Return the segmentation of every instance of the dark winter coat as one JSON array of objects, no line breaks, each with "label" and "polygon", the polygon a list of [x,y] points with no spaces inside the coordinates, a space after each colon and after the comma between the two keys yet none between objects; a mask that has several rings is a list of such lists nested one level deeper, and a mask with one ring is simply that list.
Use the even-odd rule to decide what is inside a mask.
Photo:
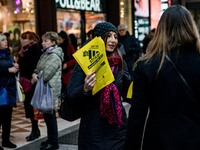
[{"label": "dark winter coat", "polygon": [[[177,49],[170,54],[169,56],[175,64],[178,69],[187,81],[192,90],[195,95],[195,103],[193,100],[191,94],[169,61],[166,61],[163,67],[157,75],[157,71],[160,61],[159,57],[155,58],[150,63],[139,62],[134,71],[133,102],[129,114],[127,138],[126,150],[139,150],[142,142],[142,136],[144,131],[144,136],[142,150],[200,150],[200,77],[200,55],[193,46],[183,47],[177,54]],[[144,129],[146,117],[147,117],[146,128]]]},{"label": "dark winter coat", "polygon": [[[6,87],[7,93],[8,91],[9,99],[9,106],[14,107],[16,107],[16,80],[15,75],[14,73],[10,73],[8,70],[8,68],[13,67],[14,60],[12,55],[10,54],[8,50],[0,50],[0,86]],[[2,55],[2,51],[7,53],[4,55],[6,56]]]},{"label": "dark winter coat", "polygon": [[[20,56],[19,54],[18,65],[19,63],[20,76],[23,77],[27,78],[27,79],[31,80],[34,69],[35,69],[39,59],[42,53],[42,52],[39,46],[35,42],[35,44],[28,48],[26,52],[24,52],[24,56]],[[32,97],[32,96],[34,92],[34,87],[36,86],[32,86],[31,90],[29,92],[25,93],[25,99],[24,103],[25,113],[27,118],[33,118],[34,114],[32,105],[30,104]]]},{"label": "dark winter coat", "polygon": [[20,56],[19,57],[18,61],[20,72],[20,76],[24,77],[30,80],[31,80],[34,69],[35,69],[39,59],[42,53],[40,47],[39,48],[38,44],[35,44],[33,45],[29,48],[28,49],[24,54],[24,57]]},{"label": "dark winter coat", "polygon": [[128,68],[129,71],[133,69],[132,68],[134,64],[139,57],[141,50],[141,48],[138,41],[134,36],[129,34],[128,32],[125,36],[120,36],[118,37],[119,41],[119,43],[121,43],[124,47],[124,48],[126,55],[124,56],[124,60],[126,61]]},{"label": "dark winter coat", "polygon": [[[123,106],[121,106],[123,109],[123,124],[120,128],[115,125],[110,125],[107,120],[102,119],[100,116],[100,97],[101,91],[100,91],[96,94],[93,96],[90,94],[88,95],[83,92],[84,79],[86,77],[79,65],[75,65],[75,67],[72,73],[71,79],[69,83],[68,90],[69,98],[72,103],[76,104],[76,106],[80,108],[81,115],[81,119],[79,133],[79,140],[78,144],[79,150],[122,150],[124,146],[125,137],[127,125],[127,119],[125,111]],[[130,76],[127,72],[127,69],[125,64],[124,73],[122,71],[122,67],[119,68],[118,74],[114,83],[117,85],[118,90],[122,92],[122,93],[126,93],[127,91],[128,85],[125,85],[130,83]],[[127,76],[124,75],[126,74]]]}]

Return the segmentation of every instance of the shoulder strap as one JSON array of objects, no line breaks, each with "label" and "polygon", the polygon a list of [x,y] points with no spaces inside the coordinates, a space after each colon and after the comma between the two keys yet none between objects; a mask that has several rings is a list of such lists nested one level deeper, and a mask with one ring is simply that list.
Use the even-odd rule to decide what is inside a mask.
[{"label": "shoulder strap", "polygon": [[170,62],[176,71],[183,82],[184,84],[188,89],[188,90],[192,96],[195,101],[197,101],[194,99],[196,99],[194,94],[192,90],[187,82],[183,76],[176,67],[172,60],[170,59],[168,55],[166,55],[166,59]]}]

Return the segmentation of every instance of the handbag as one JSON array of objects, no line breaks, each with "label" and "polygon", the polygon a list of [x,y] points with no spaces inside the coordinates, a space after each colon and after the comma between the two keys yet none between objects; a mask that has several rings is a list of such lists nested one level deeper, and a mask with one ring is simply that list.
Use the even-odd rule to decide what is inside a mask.
[{"label": "handbag", "polygon": [[10,79],[9,77],[9,80],[7,82],[5,87],[1,86],[0,89],[0,106],[8,105],[9,103],[9,98],[8,93],[6,89],[8,83]]},{"label": "handbag", "polygon": [[36,84],[35,90],[31,101],[31,105],[35,108],[39,110],[40,112],[44,113],[48,113],[53,114],[54,106],[53,92],[51,87],[49,83],[50,82],[44,83],[43,75],[41,75],[38,80]]},{"label": "handbag", "polygon": [[23,89],[24,93],[28,93],[30,90],[32,86],[32,84],[30,80],[24,77],[20,77],[19,80],[20,83]]},{"label": "handbag", "polygon": [[67,88],[66,88],[65,92],[60,95],[61,105],[60,103],[60,108],[58,109],[58,113],[61,118],[67,121],[74,121],[80,118],[81,114],[80,112],[80,108],[77,105],[75,106],[69,102],[69,96],[68,98]]},{"label": "handbag", "polygon": [[38,110],[35,108],[34,109],[34,120],[44,119],[42,118],[44,118],[43,113]]},{"label": "handbag", "polygon": [[0,106],[7,105],[9,104],[9,100],[8,95],[6,88],[7,87],[1,87],[0,90]]},{"label": "handbag", "polygon": [[25,99],[25,95],[22,87],[19,81],[19,76],[16,77],[16,82],[17,96],[17,102],[23,102]]}]

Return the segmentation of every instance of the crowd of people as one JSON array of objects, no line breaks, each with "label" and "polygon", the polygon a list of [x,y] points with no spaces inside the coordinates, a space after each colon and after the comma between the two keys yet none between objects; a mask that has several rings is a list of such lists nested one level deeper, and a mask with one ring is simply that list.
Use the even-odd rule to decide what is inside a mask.
[{"label": "crowd of people", "polygon": [[[16,60],[10,52],[8,40],[5,34],[0,34],[0,86],[6,88],[9,98],[8,105],[4,105],[0,106],[0,113],[5,115],[0,115],[0,126],[2,129],[2,146],[0,150],[7,148],[15,148],[18,146],[10,141],[12,111],[16,104],[16,77],[20,72],[20,78],[30,83],[29,89],[25,91],[25,98],[24,105],[26,118],[30,118],[32,130],[30,134],[26,138],[27,141],[32,141],[40,137],[40,130],[38,126],[38,121],[34,115],[35,108],[30,104],[39,78],[43,76],[44,82],[50,84],[53,94],[53,109],[51,113],[47,112],[43,112],[43,116],[47,129],[47,140],[42,142],[40,146],[40,150],[52,150],[59,149],[58,138],[58,127],[56,117],[57,110],[59,109],[59,95],[67,90],[68,100],[76,106],[81,106],[79,110],[81,119],[79,128],[78,147],[79,150],[155,150],[175,150],[180,149],[191,150],[198,150],[200,147],[200,122],[199,124],[200,108],[199,80],[200,71],[198,66],[200,63],[200,42],[198,30],[190,12],[184,7],[177,4],[166,9],[162,15],[157,27],[150,32],[143,41],[143,46],[141,47],[138,40],[128,32],[126,25],[121,24],[116,27],[111,22],[99,22],[88,34],[88,39],[84,45],[91,40],[97,37],[101,37],[105,46],[107,60],[115,80],[111,83],[107,85],[93,96],[92,91],[97,81],[97,72],[92,72],[85,74],[80,65],[75,60],[73,56],[77,48],[66,31],[57,32],[49,31],[45,33],[40,37],[34,32],[28,31],[21,34],[17,58]],[[130,103],[131,107],[127,116],[122,101]],[[133,83],[132,97],[127,98],[127,93],[132,81]]]},{"label": "crowd of people", "polygon": [[[35,117],[35,108],[31,105],[31,101],[35,90],[37,81],[42,71],[44,78],[44,82],[48,82],[53,90],[54,108],[53,113],[43,113],[43,117],[46,124],[47,130],[47,141],[42,142],[40,149],[42,150],[57,149],[59,148],[58,141],[58,132],[57,125],[56,114],[58,107],[58,95],[60,95],[62,89],[64,89],[67,84],[70,77],[71,72],[76,62],[72,56],[75,51],[75,49],[72,45],[68,35],[64,30],[58,33],[50,31],[43,34],[41,38],[35,33],[30,31],[26,31],[20,35],[20,44],[18,44],[18,49],[15,44],[18,54],[13,54],[9,48],[9,41],[7,33],[5,34],[0,34],[0,75],[1,87],[6,87],[9,97],[9,101],[8,105],[0,106],[0,110],[2,114],[4,113],[5,115],[1,115],[0,120],[0,124],[2,127],[2,146],[0,149],[3,150],[3,147],[11,148],[15,148],[18,146],[11,142],[10,139],[11,122],[12,114],[13,107],[16,107],[16,77],[19,73],[20,77],[20,82],[26,82],[26,86],[24,90],[25,94],[24,106],[26,118],[30,118],[32,131],[26,138],[27,141],[32,141],[40,137],[40,130],[38,126],[38,121]],[[40,45],[40,41],[43,43]]]}]

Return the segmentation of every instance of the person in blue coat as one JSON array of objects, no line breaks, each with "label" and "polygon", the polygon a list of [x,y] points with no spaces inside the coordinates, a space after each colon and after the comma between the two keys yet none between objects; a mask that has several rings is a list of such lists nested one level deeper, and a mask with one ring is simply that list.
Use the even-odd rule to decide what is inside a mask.
[{"label": "person in blue coat", "polygon": [[122,150],[124,147],[125,139],[127,124],[127,118],[121,97],[125,97],[129,85],[131,80],[125,61],[123,60],[117,45],[118,45],[118,41],[117,28],[112,24],[108,22],[101,22],[94,27],[93,34],[93,38],[97,37],[101,37],[105,44],[106,52],[108,61],[112,71],[115,78],[115,81],[105,87],[94,95],[92,95],[92,90],[96,82],[96,74],[92,72],[86,76],[83,71],[77,63],[74,69],[69,83],[68,88],[69,101],[75,106],[80,108],[81,119],[80,123],[78,143],[78,150]]},{"label": "person in blue coat", "polygon": [[[186,8],[180,5],[173,5],[165,10],[159,22],[154,36],[147,49],[146,54],[141,57],[137,62],[133,72],[134,79],[133,86],[133,98],[129,114],[127,134],[125,150],[200,150],[200,69],[200,40],[198,31],[192,16]],[[187,82],[188,83],[188,88],[182,79],[178,74],[177,70],[180,72]],[[177,69],[171,63],[168,58],[173,62]]]},{"label": "person in blue coat", "polygon": [[[8,93],[8,98],[9,100],[8,105],[4,105],[0,106],[0,125],[2,128],[2,145],[3,147],[12,148],[16,148],[17,146],[10,141],[11,123],[12,117],[13,107],[16,107],[16,80],[15,75],[18,71],[19,70],[19,66],[16,62],[15,64],[13,57],[10,53],[8,47],[8,43],[5,35],[1,34],[0,35],[0,86],[2,87],[6,87],[6,89]],[[1,148],[0,146],[0,150],[3,150],[2,146]]]}]

